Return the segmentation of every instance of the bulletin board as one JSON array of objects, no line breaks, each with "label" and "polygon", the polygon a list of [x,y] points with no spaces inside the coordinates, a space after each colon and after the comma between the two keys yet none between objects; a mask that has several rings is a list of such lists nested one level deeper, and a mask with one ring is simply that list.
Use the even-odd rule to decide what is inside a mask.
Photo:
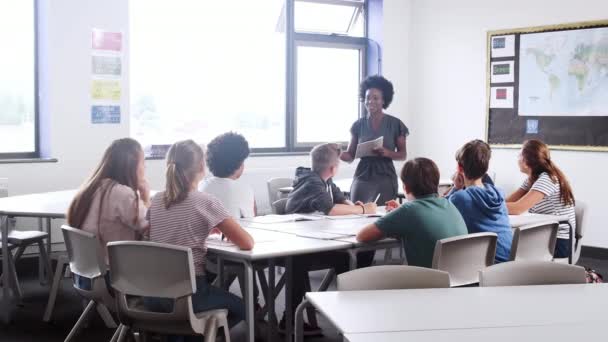
[{"label": "bulletin board", "polygon": [[494,31],[487,32],[487,106],[486,139],[494,147],[519,148],[526,139],[540,139],[554,149],[608,151],[608,20]]}]

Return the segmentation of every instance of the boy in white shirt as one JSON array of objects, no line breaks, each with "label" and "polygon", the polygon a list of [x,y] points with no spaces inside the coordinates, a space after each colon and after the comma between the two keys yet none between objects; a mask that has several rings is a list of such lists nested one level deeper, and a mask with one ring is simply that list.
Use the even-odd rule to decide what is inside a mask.
[{"label": "boy in white shirt", "polygon": [[242,175],[244,168],[244,162],[250,153],[247,140],[241,135],[233,132],[228,132],[214,138],[207,146],[206,160],[209,169],[214,176],[203,181],[199,187],[199,191],[205,192],[211,194],[219,199],[231,215],[235,218],[252,217],[256,215],[256,211],[254,193],[252,188],[243,182],[238,180]]}]

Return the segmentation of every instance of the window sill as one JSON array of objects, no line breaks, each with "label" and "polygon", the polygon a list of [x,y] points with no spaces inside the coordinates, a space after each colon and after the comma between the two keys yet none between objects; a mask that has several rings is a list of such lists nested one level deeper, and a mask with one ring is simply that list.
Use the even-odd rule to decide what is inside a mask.
[{"label": "window sill", "polygon": [[58,162],[58,159],[54,158],[24,158],[22,159],[0,159],[0,164],[12,164],[31,163],[54,163]]},{"label": "window sill", "polygon": [[[294,152],[255,152],[250,154],[249,157],[255,158],[260,157],[267,157],[300,156],[306,156],[310,154],[310,152],[304,151],[298,151]],[[146,159],[144,160],[163,160],[166,158],[164,157],[157,156],[151,157],[153,156],[149,156],[144,158]]]}]

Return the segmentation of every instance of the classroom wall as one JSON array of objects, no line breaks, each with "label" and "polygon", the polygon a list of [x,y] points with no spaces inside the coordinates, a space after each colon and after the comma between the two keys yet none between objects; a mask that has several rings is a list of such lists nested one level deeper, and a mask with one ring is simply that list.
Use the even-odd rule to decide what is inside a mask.
[{"label": "classroom wall", "polygon": [[[408,141],[410,156],[426,156],[436,160],[444,177],[454,171],[454,151],[467,140],[485,137],[486,103],[486,31],[591,20],[608,19],[608,2],[604,0],[571,1],[567,0],[513,0],[506,2],[479,0],[413,0],[409,1],[385,0],[385,13],[386,17],[401,17],[402,21],[386,22],[384,32],[402,36],[401,47],[386,47],[385,60],[400,59],[408,75],[409,102],[407,106],[406,123],[412,132]],[[608,164],[608,153],[563,151],[553,151],[552,156],[568,177],[573,186],[576,198],[589,204],[586,222],[588,231],[583,244],[593,246],[608,247],[607,213],[605,202],[607,183],[603,182]],[[498,185],[510,191],[517,187],[523,178],[516,165],[518,150],[494,149],[491,168],[496,174]]]}]

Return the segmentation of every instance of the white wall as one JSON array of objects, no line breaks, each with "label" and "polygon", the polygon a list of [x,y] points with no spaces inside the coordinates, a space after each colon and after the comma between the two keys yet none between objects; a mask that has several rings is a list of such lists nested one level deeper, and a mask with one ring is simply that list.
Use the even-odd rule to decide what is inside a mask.
[{"label": "white wall", "polygon": [[[600,0],[571,1],[567,0],[513,0],[506,2],[483,0],[385,0],[385,57],[387,76],[402,80],[407,73],[408,81],[407,105],[400,106],[399,110],[407,110],[406,123],[410,128],[411,134],[408,143],[410,157],[421,156],[429,157],[437,162],[444,177],[454,171],[454,151],[469,139],[484,137],[486,114],[486,31],[493,30],[592,20],[607,19],[608,1]],[[588,231],[584,241],[585,245],[608,247],[608,233],[605,229],[608,218],[604,199],[608,186],[602,181],[608,164],[608,153],[553,151],[552,157],[567,175],[574,188],[576,199],[588,202],[589,208],[586,224]],[[515,188],[523,178],[516,165],[517,150],[494,149],[491,169],[497,173],[497,184],[508,190]]]}]

